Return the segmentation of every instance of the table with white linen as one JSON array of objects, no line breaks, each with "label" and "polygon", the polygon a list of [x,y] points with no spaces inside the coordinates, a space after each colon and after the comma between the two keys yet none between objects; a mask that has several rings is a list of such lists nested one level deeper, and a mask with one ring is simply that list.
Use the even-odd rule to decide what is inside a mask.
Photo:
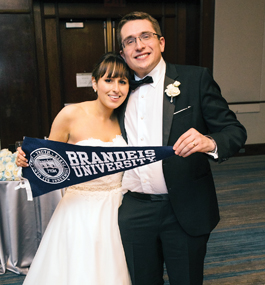
[{"label": "table with white linen", "polygon": [[18,181],[0,181],[0,274],[4,274],[8,270],[18,274],[26,274],[39,245],[41,239],[48,223],[58,203],[62,197],[62,190],[57,190],[33,199],[33,201],[27,201],[26,189],[22,188],[16,191],[15,188],[19,183]]}]

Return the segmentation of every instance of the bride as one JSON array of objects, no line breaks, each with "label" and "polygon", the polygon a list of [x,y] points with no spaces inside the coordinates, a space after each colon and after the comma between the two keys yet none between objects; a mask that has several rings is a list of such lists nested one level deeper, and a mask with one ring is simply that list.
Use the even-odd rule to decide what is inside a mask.
[{"label": "bride", "polygon": [[[59,203],[51,219],[23,284],[28,285],[86,285],[127,285],[131,284],[121,240],[118,224],[118,209],[122,201],[122,191],[121,186],[122,172],[100,178],[84,183],[72,186],[67,189],[66,193]],[[63,108],[56,117],[52,125],[49,138],[51,140],[86,146],[126,146],[126,143],[122,137],[115,111],[125,100],[129,91],[129,69],[121,57],[113,53],[107,53],[101,59],[92,73],[92,82],[94,91],[97,92],[98,98],[94,101],[90,101],[69,105]],[[23,152],[20,148],[16,165],[24,167],[28,165]]]}]

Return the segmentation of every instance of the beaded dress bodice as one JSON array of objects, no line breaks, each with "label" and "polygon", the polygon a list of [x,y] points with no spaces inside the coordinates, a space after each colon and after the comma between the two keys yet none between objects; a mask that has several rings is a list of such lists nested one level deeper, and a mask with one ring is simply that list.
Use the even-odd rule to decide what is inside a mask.
[{"label": "beaded dress bodice", "polygon": [[[67,189],[67,192],[72,192],[76,191],[80,194],[86,195],[82,191],[89,192],[114,191],[112,190],[116,189],[119,189],[121,186],[121,182],[123,174],[123,172],[119,172],[119,173],[112,174],[101,177],[90,181],[78,184],[71,186]],[[87,140],[80,141],[75,145],[90,146],[104,146],[108,147],[111,146],[126,146],[126,142],[125,141],[121,135],[117,135],[111,142],[104,142],[98,139],[91,138]]]}]

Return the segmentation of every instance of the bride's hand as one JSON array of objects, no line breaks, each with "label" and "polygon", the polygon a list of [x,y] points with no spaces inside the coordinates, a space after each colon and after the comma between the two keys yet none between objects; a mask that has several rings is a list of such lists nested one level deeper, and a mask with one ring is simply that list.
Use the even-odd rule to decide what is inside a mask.
[{"label": "bride's hand", "polygon": [[27,162],[28,162],[25,156],[25,154],[22,149],[23,148],[19,147],[17,148],[17,152],[16,165],[19,167],[27,167],[29,166]]}]

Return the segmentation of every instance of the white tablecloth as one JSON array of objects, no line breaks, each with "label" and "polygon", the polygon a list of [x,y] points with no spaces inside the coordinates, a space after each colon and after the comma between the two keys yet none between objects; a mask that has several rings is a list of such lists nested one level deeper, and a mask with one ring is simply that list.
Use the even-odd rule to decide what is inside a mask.
[{"label": "white tablecloth", "polygon": [[27,201],[27,198],[25,189],[16,190],[14,189],[18,184],[20,182],[14,181],[10,182],[0,181],[0,274],[4,274],[7,269],[15,273],[22,274],[26,274],[38,247],[40,241],[53,212],[55,209],[62,196],[61,190],[57,190],[33,199],[33,201]]}]

